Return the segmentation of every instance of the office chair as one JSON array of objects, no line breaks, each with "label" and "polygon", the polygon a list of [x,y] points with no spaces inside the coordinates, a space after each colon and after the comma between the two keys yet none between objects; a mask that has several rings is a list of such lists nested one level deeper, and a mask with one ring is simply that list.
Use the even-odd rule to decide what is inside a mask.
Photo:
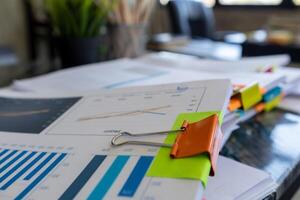
[{"label": "office chair", "polygon": [[217,42],[213,40],[217,40],[224,41],[223,38],[227,35],[228,31],[216,32],[215,29],[215,21],[213,11],[212,9],[203,5],[200,1],[190,0],[172,0],[168,2],[167,7],[170,15],[170,19],[173,30],[173,34],[187,36],[187,44],[175,46],[176,47],[166,48],[162,47],[163,50],[206,58],[224,60],[235,60],[240,59],[242,49],[240,45],[234,44],[229,44],[222,42]]},{"label": "office chair", "polygon": [[214,15],[212,9],[204,5],[200,1],[190,0],[173,0],[168,2],[168,8],[172,24],[172,27],[175,34],[180,34],[192,37],[194,38],[197,37],[213,38],[215,30],[215,22]]}]

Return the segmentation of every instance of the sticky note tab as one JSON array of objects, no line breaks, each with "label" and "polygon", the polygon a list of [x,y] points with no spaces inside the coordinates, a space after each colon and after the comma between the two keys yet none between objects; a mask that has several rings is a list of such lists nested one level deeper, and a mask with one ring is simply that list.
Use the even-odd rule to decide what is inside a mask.
[{"label": "sticky note tab", "polygon": [[231,113],[232,112],[238,109],[242,106],[241,100],[240,99],[236,97],[232,97],[230,100],[228,107],[228,109]]},{"label": "sticky note tab", "polygon": [[270,111],[278,105],[279,105],[280,101],[281,102],[282,97],[283,96],[279,95],[278,96],[274,98],[274,99],[270,101],[265,103],[265,105],[264,109],[266,112]]},{"label": "sticky note tab", "polygon": [[271,101],[276,97],[281,94],[282,90],[280,87],[276,87],[272,89],[265,94],[264,93],[263,100],[264,102],[268,102]]},{"label": "sticky note tab", "polygon": [[260,90],[259,84],[257,83],[251,86],[241,90],[240,93],[242,103],[244,111],[245,110],[247,110],[253,106],[257,103],[262,100],[262,96]]},{"label": "sticky note tab", "polygon": [[[211,169],[211,164],[207,154],[186,158],[171,159],[170,154],[171,149],[162,147],[159,151],[152,164],[147,174],[147,176],[155,177],[176,178],[190,179],[201,180],[204,187],[206,186],[208,177]],[[184,120],[186,120],[190,123],[196,122],[200,120],[204,119],[214,114],[218,114],[220,120],[222,115],[220,112],[214,111],[212,112],[190,113],[183,113],[178,116],[172,129],[175,130],[180,128]],[[170,133],[166,138],[165,143],[169,144],[173,144],[178,134],[174,134]]]}]

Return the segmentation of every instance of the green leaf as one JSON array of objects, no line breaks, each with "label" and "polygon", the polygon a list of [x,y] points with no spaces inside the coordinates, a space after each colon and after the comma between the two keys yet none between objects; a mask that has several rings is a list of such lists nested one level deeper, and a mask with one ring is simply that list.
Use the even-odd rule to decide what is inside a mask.
[{"label": "green leaf", "polygon": [[107,19],[109,13],[112,11],[117,0],[45,0],[45,5],[50,17],[52,25],[54,29],[56,34],[67,37],[90,37],[98,35],[102,26],[104,26]]}]

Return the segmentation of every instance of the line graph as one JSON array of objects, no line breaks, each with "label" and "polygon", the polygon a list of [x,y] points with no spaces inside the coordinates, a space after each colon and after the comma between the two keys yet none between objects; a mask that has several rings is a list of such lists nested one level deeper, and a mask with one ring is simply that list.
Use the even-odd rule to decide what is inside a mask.
[{"label": "line graph", "polygon": [[120,117],[136,116],[137,115],[145,114],[162,115],[166,115],[166,113],[162,112],[156,112],[154,111],[159,111],[164,109],[169,108],[172,106],[170,105],[165,105],[167,106],[154,107],[145,109],[129,111],[121,112],[115,112],[107,113],[96,115],[85,117],[79,118],[78,121],[83,121],[92,120],[109,118]]},{"label": "line graph", "polygon": [[0,117],[14,117],[27,116],[34,115],[38,114],[47,113],[51,110],[48,109],[43,109],[39,110],[28,111],[14,112],[0,112]]},{"label": "line graph", "polygon": [[148,87],[144,88],[140,87],[129,89],[122,89],[104,93],[103,94],[87,96],[82,99],[81,103],[76,106],[62,117],[59,121],[48,129],[46,134],[51,135],[72,135],[111,136],[116,134],[110,130],[125,130],[131,132],[139,133],[147,131],[155,131],[165,129],[169,129],[171,125],[179,114],[185,112],[195,112],[200,104],[202,97],[205,92],[205,87],[201,86],[197,87],[183,87],[186,85],[176,85],[168,86]]}]

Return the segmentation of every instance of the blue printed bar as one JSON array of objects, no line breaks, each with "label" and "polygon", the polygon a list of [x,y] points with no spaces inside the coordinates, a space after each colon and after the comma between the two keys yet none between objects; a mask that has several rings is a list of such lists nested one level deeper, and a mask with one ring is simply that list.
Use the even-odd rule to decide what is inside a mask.
[{"label": "blue printed bar", "polygon": [[17,170],[30,159],[37,153],[35,152],[33,152],[31,153],[18,163],[7,172],[2,176],[0,178],[0,183],[1,183],[7,178],[11,175]]},{"label": "blue printed bar", "polygon": [[15,157],[2,167],[0,169],[0,173],[1,173],[8,168],[13,164],[27,153],[27,151],[23,151]]},{"label": "blue printed bar", "polygon": [[129,158],[129,156],[118,156],[106,172],[100,181],[96,186],[91,193],[88,198],[88,200],[96,200],[103,199],[103,198],[106,194],[116,179],[127,162]]},{"label": "blue printed bar", "polygon": [[24,199],[24,198],[27,194],[31,192],[31,190],[35,188],[52,170],[62,161],[67,154],[63,153],[50,164],[37,178],[33,180],[33,182],[26,187],[15,199],[15,200],[19,200]]},{"label": "blue printed bar", "polygon": [[73,182],[68,188],[62,195],[59,199],[60,200],[65,200],[74,199],[79,192],[84,186],[90,178],[92,176],[102,163],[106,157],[107,156],[101,155],[96,155],[88,164],[83,170],[80,174]]},{"label": "blue printed bar", "polygon": [[10,150],[7,149],[5,149],[0,152],[0,158],[2,156]]},{"label": "blue printed bar", "polygon": [[4,163],[4,162],[10,158],[19,151],[15,150],[14,150],[11,152],[3,158],[0,160],[0,164]]},{"label": "blue printed bar", "polygon": [[138,161],[132,172],[119,193],[119,196],[128,197],[133,197],[138,188],[146,173],[153,159],[153,157],[149,156],[142,156]]},{"label": "blue printed bar", "polygon": [[41,153],[33,160],[20,171],[14,176],[6,183],[0,188],[0,190],[5,190],[9,187],[16,181],[25,173],[33,166],[43,157],[47,154],[44,152],[43,152]]},{"label": "blue printed bar", "polygon": [[36,174],[50,161],[57,153],[52,153],[43,161],[34,169],[23,179],[25,180],[29,180]]}]

